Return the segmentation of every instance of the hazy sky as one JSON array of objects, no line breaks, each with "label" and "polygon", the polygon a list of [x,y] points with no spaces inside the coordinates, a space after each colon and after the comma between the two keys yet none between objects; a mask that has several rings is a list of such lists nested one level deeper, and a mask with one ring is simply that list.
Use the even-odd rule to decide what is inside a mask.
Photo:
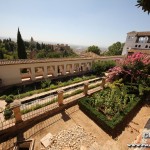
[{"label": "hazy sky", "polygon": [[108,46],[115,42],[119,41],[124,42],[126,38],[126,33],[133,30],[140,31],[150,31],[150,15],[137,8],[136,5],[137,0],[0,0],[0,36],[16,38],[17,34],[17,28],[19,27],[23,39],[30,40],[31,36],[36,40],[43,41],[72,44],[83,45],[90,46],[88,45]]}]

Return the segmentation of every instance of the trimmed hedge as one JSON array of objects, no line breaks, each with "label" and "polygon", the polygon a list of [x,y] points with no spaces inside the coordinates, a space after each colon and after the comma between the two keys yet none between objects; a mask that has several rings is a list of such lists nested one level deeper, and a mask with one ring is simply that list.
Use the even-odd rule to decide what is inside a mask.
[{"label": "trimmed hedge", "polygon": [[100,62],[95,62],[92,66],[92,70],[94,74],[99,75],[103,74],[103,72],[107,71],[107,70],[116,66],[116,64],[114,60],[110,60],[106,61]]},{"label": "trimmed hedge", "polygon": [[136,97],[136,100],[133,101],[128,103],[127,107],[121,113],[117,113],[110,121],[105,115],[98,111],[89,104],[88,101],[92,100],[91,99],[90,97],[83,97],[85,98],[81,98],[78,102],[80,109],[86,114],[93,120],[104,130],[114,138],[117,137],[124,128],[128,121],[128,120],[132,119],[135,114],[139,109],[139,107],[141,107],[142,100],[139,99],[141,98]]}]

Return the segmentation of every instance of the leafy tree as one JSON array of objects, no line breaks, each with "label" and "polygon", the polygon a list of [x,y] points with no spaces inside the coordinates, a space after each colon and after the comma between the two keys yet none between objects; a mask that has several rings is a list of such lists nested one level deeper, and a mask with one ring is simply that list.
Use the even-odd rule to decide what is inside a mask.
[{"label": "leafy tree", "polygon": [[137,0],[137,5],[135,6],[139,7],[137,8],[142,7],[142,9],[145,13],[147,11],[149,15],[150,11],[150,1],[148,0]]},{"label": "leafy tree", "polygon": [[92,68],[92,70],[94,74],[99,75],[104,74],[102,73],[106,71],[111,68],[112,68],[116,65],[115,61],[111,60],[110,61],[98,62],[93,63]]},{"label": "leafy tree", "polygon": [[30,50],[33,51],[36,47],[36,43],[34,41],[33,37],[31,37],[30,44]]},{"label": "leafy tree", "polygon": [[37,50],[41,50],[41,46],[37,41],[36,46]]},{"label": "leafy tree", "polygon": [[118,42],[115,43],[108,47],[108,51],[104,53],[106,54],[104,55],[108,55],[112,56],[117,55],[121,55],[123,49],[124,43]]},{"label": "leafy tree", "polygon": [[21,59],[27,59],[27,54],[25,48],[24,41],[23,41],[18,27],[17,40],[17,44],[18,58]]},{"label": "leafy tree", "polygon": [[96,54],[100,55],[101,50],[100,49],[98,46],[92,45],[94,46],[89,46],[87,51],[90,52],[92,52]]}]

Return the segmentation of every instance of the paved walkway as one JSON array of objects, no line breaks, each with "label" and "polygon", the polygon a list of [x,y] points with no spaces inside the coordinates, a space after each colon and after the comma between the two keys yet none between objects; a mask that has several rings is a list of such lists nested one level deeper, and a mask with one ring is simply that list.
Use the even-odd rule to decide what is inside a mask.
[{"label": "paved walkway", "polygon": [[[61,131],[69,128],[76,125],[80,125],[83,129],[84,128],[85,132],[91,135],[96,138],[95,140],[100,146],[100,150],[126,150],[128,149],[127,144],[128,144],[132,143],[139,133],[139,130],[144,128],[144,127],[150,116],[150,109],[146,105],[141,108],[137,114],[129,124],[118,138],[114,139],[113,139],[90,119],[79,109],[78,105],[74,105],[76,106],[71,107],[65,111],[64,111],[49,118],[33,126],[26,131],[19,135],[18,136],[19,138],[23,136],[26,139],[34,139],[35,143],[34,150],[38,150],[42,147],[40,141],[44,136],[50,132],[54,135],[59,133]],[[18,137],[10,138],[8,137],[9,140],[5,142],[0,144],[0,150],[6,150],[12,146],[16,142],[17,138]],[[13,150],[11,149],[10,149],[8,150]]]}]

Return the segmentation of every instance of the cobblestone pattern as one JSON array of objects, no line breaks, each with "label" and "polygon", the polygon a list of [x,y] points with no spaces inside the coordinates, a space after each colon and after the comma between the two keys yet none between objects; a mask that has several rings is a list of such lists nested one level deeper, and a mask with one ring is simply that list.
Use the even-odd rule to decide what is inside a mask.
[{"label": "cobblestone pattern", "polygon": [[48,148],[48,150],[61,150],[65,149],[76,150],[80,150],[80,148],[82,145],[88,148],[95,142],[95,138],[90,132],[89,134],[85,132],[85,130],[80,126],[73,126],[73,127],[67,130],[63,130],[53,137],[51,145]]}]

